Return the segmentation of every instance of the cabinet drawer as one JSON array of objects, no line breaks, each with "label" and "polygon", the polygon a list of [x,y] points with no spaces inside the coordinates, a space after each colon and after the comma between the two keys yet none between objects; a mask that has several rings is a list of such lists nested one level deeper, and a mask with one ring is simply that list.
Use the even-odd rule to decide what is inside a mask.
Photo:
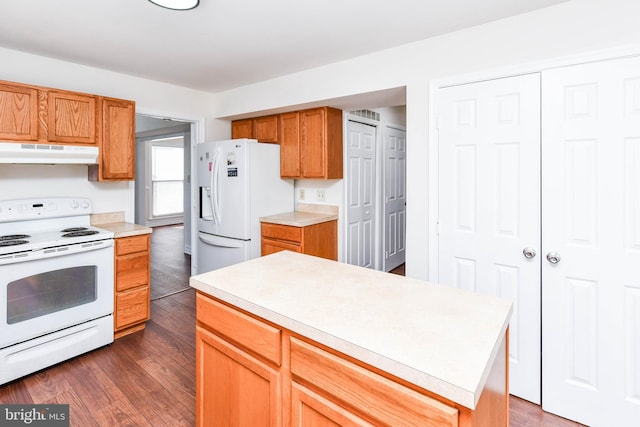
[{"label": "cabinet drawer", "polygon": [[254,352],[277,365],[281,365],[281,331],[256,319],[198,293],[196,302],[198,322],[215,332],[233,341],[243,347]]},{"label": "cabinet drawer", "polygon": [[116,267],[116,279],[115,290],[117,292],[149,284],[149,254],[145,252],[134,255],[115,259]]},{"label": "cabinet drawer", "polygon": [[302,251],[301,246],[298,244],[278,241],[266,239],[263,239],[261,243],[261,255],[264,256],[284,250],[289,250],[295,252],[301,253]]},{"label": "cabinet drawer", "polygon": [[369,415],[383,424],[397,426],[411,426],[415,425],[432,426],[458,426],[458,410],[434,399],[419,393],[371,371],[298,339],[291,337],[291,371],[293,376],[300,378],[320,389],[330,397],[357,410],[358,412]]},{"label": "cabinet drawer", "polygon": [[127,237],[119,238],[115,239],[115,255],[120,256],[129,254],[137,252],[148,251],[149,247],[149,234],[144,234],[146,235],[142,235]]},{"label": "cabinet drawer", "polygon": [[150,306],[149,302],[150,298],[149,291],[149,287],[116,294],[115,328],[116,330],[133,324],[148,320],[150,311]]},{"label": "cabinet drawer", "polygon": [[285,240],[300,243],[302,240],[302,228],[300,227],[287,226],[283,225],[266,223],[262,223],[261,226],[262,236],[268,238],[280,240]]}]

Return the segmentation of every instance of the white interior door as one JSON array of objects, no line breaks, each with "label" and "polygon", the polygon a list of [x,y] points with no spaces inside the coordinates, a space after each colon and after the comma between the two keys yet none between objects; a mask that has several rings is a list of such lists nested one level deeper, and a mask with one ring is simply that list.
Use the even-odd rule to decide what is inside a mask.
[{"label": "white interior door", "polygon": [[468,290],[510,299],[514,304],[509,341],[510,363],[510,393],[536,403],[540,401],[540,255],[533,255],[540,252],[540,80],[539,73],[446,88],[439,92],[439,282]]},{"label": "white interior door", "polygon": [[594,426],[640,425],[640,57],[563,68],[543,73],[543,255],[556,253],[556,265],[544,259],[542,267],[543,409]]},{"label": "white interior door", "polygon": [[375,155],[376,127],[369,125],[349,120],[347,127],[347,199],[348,210],[347,215],[347,263],[370,268],[375,268]]},{"label": "white interior door", "polygon": [[397,267],[405,262],[406,220],[406,131],[390,127],[386,127],[384,131],[384,231],[384,271],[389,271]]}]

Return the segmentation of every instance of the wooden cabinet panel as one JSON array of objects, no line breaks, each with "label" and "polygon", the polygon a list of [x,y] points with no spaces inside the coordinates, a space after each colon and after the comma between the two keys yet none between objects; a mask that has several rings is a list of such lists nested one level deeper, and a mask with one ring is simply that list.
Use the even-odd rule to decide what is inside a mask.
[{"label": "wooden cabinet panel", "polygon": [[266,116],[253,119],[253,137],[262,143],[279,143],[279,122],[278,115],[273,115],[269,116]]},{"label": "wooden cabinet panel", "polygon": [[38,90],[30,87],[17,84],[12,84],[8,82],[0,83],[0,140],[35,141],[38,139]]},{"label": "wooden cabinet panel", "polygon": [[280,372],[234,346],[204,328],[196,326],[196,426],[233,426],[278,427],[283,425],[283,417],[282,376]]},{"label": "wooden cabinet panel", "polygon": [[293,382],[291,392],[292,405],[291,403],[292,423],[292,427],[303,427],[307,426],[320,427],[374,427],[374,425],[369,423],[358,417],[342,407],[301,385]]},{"label": "wooden cabinet panel", "polygon": [[280,146],[281,178],[293,178],[300,177],[301,173],[300,168],[300,145],[299,140],[300,136],[299,127],[299,112],[281,114],[279,119],[281,134]]},{"label": "wooden cabinet panel", "polygon": [[149,278],[147,272],[149,269],[149,254],[145,252],[116,258],[116,279],[115,288],[117,292],[141,286],[147,286]]},{"label": "wooden cabinet panel", "polygon": [[325,174],[326,157],[327,153],[325,149],[326,145],[325,120],[326,121],[324,108],[303,111],[300,116],[300,159],[302,175],[306,178],[323,178]]},{"label": "wooden cabinet panel", "polygon": [[266,223],[261,223],[262,237],[273,239],[284,240],[300,243],[302,242],[303,228],[278,224]]},{"label": "wooden cabinet panel", "polygon": [[232,121],[232,139],[246,138],[255,139],[259,142],[264,143],[279,143],[279,115],[271,115],[248,119],[238,120]]},{"label": "wooden cabinet panel", "polygon": [[47,140],[51,142],[82,144],[97,144],[96,108],[97,104],[97,97],[92,95],[78,94],[70,92],[49,90],[47,95],[48,99],[47,124]]},{"label": "wooden cabinet panel", "polygon": [[261,223],[261,254],[263,256],[283,250],[289,250],[306,254],[334,260],[337,260],[337,220],[301,227],[269,223]]},{"label": "wooden cabinet panel", "polygon": [[280,115],[281,139],[281,177],[289,178],[341,179],[343,175],[342,142],[342,110],[326,107],[322,107],[298,112]]},{"label": "wooden cabinet panel", "polygon": [[101,143],[98,176],[98,181],[109,180],[135,180],[135,105],[133,101],[103,98],[102,103],[102,138]]},{"label": "wooden cabinet panel", "polygon": [[290,349],[292,375],[309,382],[337,401],[344,402],[357,411],[367,415],[385,425],[458,426],[458,410],[439,401],[408,388],[391,380],[300,340],[292,337]]},{"label": "wooden cabinet panel", "polygon": [[114,277],[115,281],[114,314],[114,323],[115,339],[144,328],[144,322],[150,318],[150,234],[145,234],[115,239],[115,258]]},{"label": "wooden cabinet panel", "polygon": [[145,235],[137,235],[139,236],[123,237],[119,238],[115,240],[116,247],[115,252],[117,256],[121,256],[133,253],[147,251],[149,250],[149,238]]},{"label": "wooden cabinet panel", "polygon": [[279,366],[281,362],[281,331],[220,303],[198,294],[196,301],[198,321],[210,329],[265,358]]},{"label": "wooden cabinet panel", "polygon": [[149,287],[142,288],[116,294],[115,305],[116,303],[115,318],[115,329],[117,330],[146,321],[150,316],[150,306],[149,302],[150,296],[149,291]]},{"label": "wooden cabinet panel", "polygon": [[232,139],[253,138],[253,124],[252,119],[246,119],[240,120],[232,121]]},{"label": "wooden cabinet panel", "polygon": [[300,244],[289,243],[280,241],[264,239],[261,243],[261,255],[264,256],[285,250],[288,250],[293,252],[302,253],[302,248]]}]

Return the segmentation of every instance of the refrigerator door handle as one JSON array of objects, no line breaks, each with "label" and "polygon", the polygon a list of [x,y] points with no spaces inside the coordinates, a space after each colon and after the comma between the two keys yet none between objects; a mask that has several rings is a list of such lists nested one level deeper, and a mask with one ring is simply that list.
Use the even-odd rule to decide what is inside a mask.
[{"label": "refrigerator door handle", "polygon": [[199,233],[199,239],[203,242],[209,245],[214,246],[229,248],[242,248],[246,242],[241,240],[225,238],[223,237],[212,235],[204,233]]},{"label": "refrigerator door handle", "polygon": [[212,195],[211,199],[212,209],[214,224],[220,225],[221,221],[221,217],[219,199],[219,183],[220,163],[221,151],[219,147],[214,153],[213,164],[213,169],[211,173],[211,181]]}]

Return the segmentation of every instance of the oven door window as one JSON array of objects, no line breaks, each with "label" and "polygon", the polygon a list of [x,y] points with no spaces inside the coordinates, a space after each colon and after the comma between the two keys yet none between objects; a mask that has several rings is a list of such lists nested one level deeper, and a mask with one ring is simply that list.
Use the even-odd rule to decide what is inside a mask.
[{"label": "oven door window", "polygon": [[14,324],[95,301],[97,297],[97,266],[79,266],[46,272],[29,276],[9,283],[7,289],[7,324]]}]

